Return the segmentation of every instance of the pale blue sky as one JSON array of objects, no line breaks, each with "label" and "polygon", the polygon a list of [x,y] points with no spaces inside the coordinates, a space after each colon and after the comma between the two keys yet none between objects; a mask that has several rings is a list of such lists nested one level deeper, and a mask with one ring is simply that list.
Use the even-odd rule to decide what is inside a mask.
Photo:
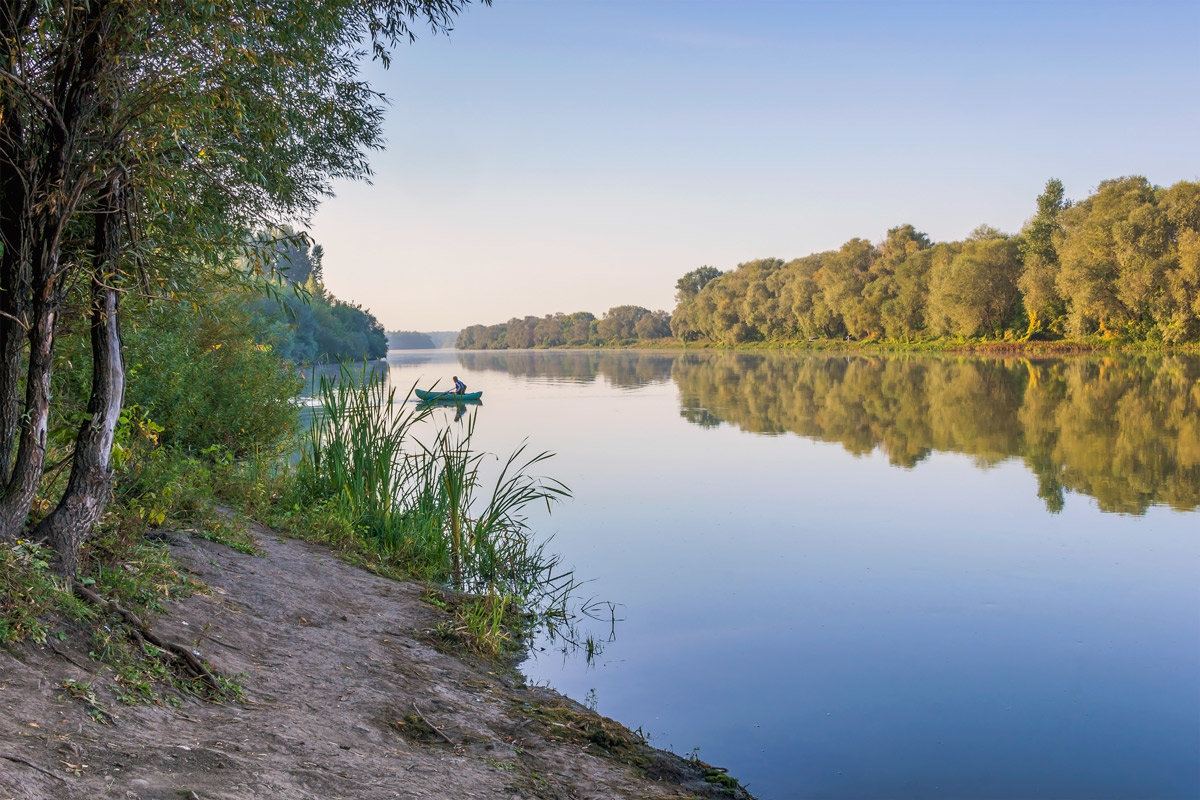
[{"label": "pale blue sky", "polygon": [[705,263],[723,269],[761,257],[793,258],[836,247],[855,235],[879,241],[889,227],[910,222],[937,240],[961,239],[982,222],[1013,233],[1021,229],[1048,177],[1063,179],[1069,197],[1083,198],[1103,179],[1138,173],[1161,185],[1200,177],[1200,2],[788,2],[777,0],[495,0],[493,7],[471,6],[449,38],[425,35],[397,52],[390,72],[370,70],[389,99],[386,151],[373,154],[374,184],[341,184],[315,217],[312,234],[326,248],[325,281],[334,294],[372,309],[388,329],[442,330],[554,312],[603,311],[624,303],[671,310],[676,278]]}]

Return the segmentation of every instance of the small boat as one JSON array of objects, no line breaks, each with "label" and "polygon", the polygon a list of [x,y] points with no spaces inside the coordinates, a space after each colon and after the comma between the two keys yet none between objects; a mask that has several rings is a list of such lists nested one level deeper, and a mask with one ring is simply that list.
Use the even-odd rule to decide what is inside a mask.
[{"label": "small boat", "polygon": [[482,391],[456,394],[452,391],[435,391],[415,389],[415,393],[420,401],[426,402],[451,403],[476,402],[481,400]]}]

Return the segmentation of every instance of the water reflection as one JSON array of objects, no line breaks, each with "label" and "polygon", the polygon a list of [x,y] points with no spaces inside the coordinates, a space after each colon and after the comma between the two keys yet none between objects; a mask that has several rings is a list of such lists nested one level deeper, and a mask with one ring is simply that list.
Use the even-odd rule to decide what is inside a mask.
[{"label": "water reflection", "polygon": [[596,350],[592,351],[471,351],[458,353],[459,362],[468,369],[500,371],[516,377],[528,377],[566,383],[591,383],[601,376],[617,388],[637,388],[652,383],[663,383],[670,380],[677,357],[674,353],[654,353],[620,350]]},{"label": "water reflection", "polygon": [[960,357],[794,355],[771,353],[647,353],[628,351],[537,352],[459,353],[460,363],[470,368],[566,382],[590,382],[601,376],[617,387],[629,388],[673,380],[680,390],[681,417],[705,429],[727,424],[760,435],[794,434],[824,442],[834,442],[858,456],[882,450],[896,467],[911,468],[935,452],[967,454],[982,468],[1018,457],[1038,478],[1038,493],[1050,511],[1061,511],[1067,490],[1091,496],[1104,511],[1138,514],[1157,504],[1187,512],[1200,506],[1200,358],[1186,355],[987,359]]}]

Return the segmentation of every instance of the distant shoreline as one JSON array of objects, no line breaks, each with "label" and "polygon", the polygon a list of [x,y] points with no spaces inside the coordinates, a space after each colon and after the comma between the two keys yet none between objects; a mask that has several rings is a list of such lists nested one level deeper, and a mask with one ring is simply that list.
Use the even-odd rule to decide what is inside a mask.
[{"label": "distant shoreline", "polygon": [[1101,353],[1200,353],[1200,344],[1177,345],[1077,340],[1006,341],[1000,340],[958,341],[932,340],[913,341],[847,340],[788,340],[730,344],[715,342],[683,342],[676,339],[660,339],[623,344],[581,345],[521,348],[453,348],[458,352],[579,351],[622,350],[714,351],[733,352],[791,351],[886,353],[907,353],[918,352],[1008,356],[1033,355],[1083,355]]}]

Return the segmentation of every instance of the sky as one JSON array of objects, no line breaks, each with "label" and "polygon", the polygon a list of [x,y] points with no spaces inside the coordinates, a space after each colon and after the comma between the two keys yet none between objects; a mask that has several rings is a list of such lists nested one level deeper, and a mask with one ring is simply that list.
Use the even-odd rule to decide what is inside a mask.
[{"label": "sky", "polygon": [[727,270],[762,257],[795,258],[831,249],[856,236],[879,242],[889,228],[910,222],[937,242],[962,239],[981,223],[1015,234],[1034,212],[1036,198],[1051,177],[1063,180],[1068,198],[1083,199],[1104,179],[1137,174],[1160,186],[1200,178],[1200,2],[1072,2],[706,0],[496,0],[492,6],[470,5],[447,37],[420,31],[416,43],[398,48],[389,71],[370,64],[364,73],[387,99],[386,149],[372,154],[372,182],[339,183],[311,221],[311,234],[325,248],[324,283],[336,296],[369,308],[388,330],[440,331],[562,312],[602,313],[624,303],[671,311],[677,278],[704,264]]}]

